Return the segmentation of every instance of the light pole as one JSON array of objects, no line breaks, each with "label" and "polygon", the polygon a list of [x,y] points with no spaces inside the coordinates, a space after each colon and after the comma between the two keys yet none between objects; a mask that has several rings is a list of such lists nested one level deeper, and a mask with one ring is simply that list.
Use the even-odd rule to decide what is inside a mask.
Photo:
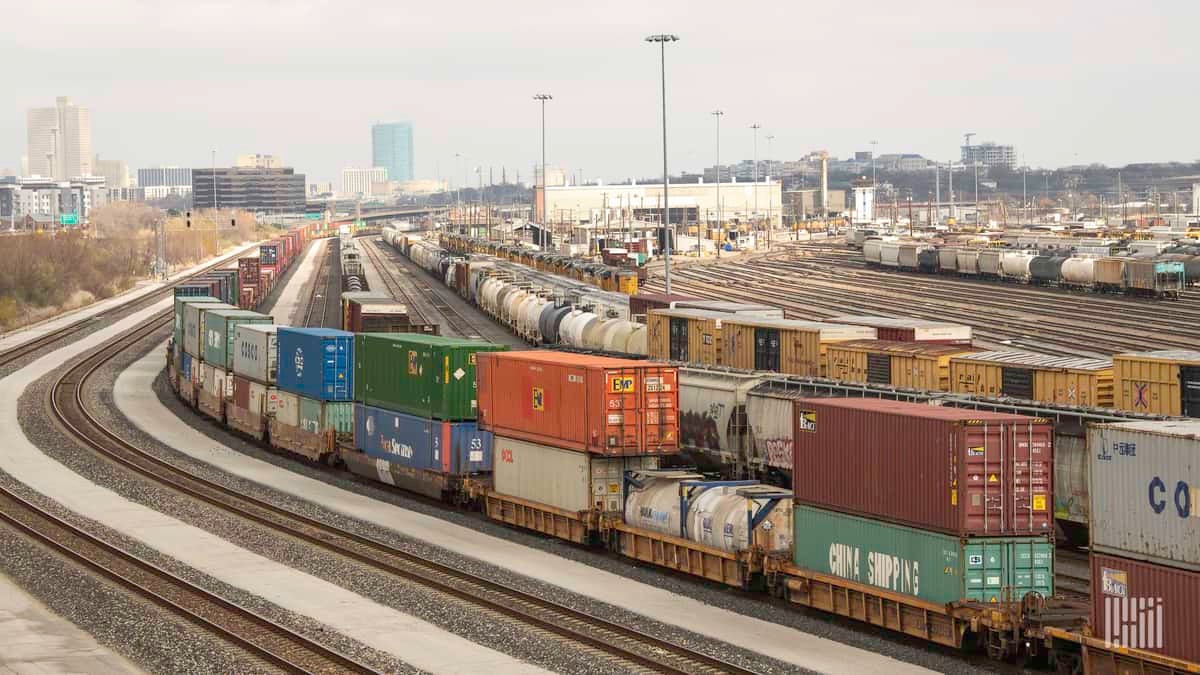
[{"label": "light pole", "polygon": [[766,138],[768,144],[767,163],[768,197],[768,216],[766,225],[767,237],[767,248],[769,252],[771,241],[771,230],[773,225],[772,220],[772,199],[770,186],[770,182],[772,163],[771,159],[772,155],[771,148],[774,135],[767,135]]},{"label": "light pole", "polygon": [[758,178],[757,145],[757,133],[761,126],[757,123],[753,123],[750,127],[753,131],[754,145],[753,158],[753,181],[754,185],[753,192],[753,197],[754,207],[753,218],[755,233],[755,249],[759,248],[758,203]]},{"label": "light pole", "polygon": [[670,258],[673,230],[668,230],[669,224],[668,184],[669,180],[667,160],[666,105],[665,66],[665,45],[669,42],[678,41],[678,37],[671,34],[656,34],[644,38],[647,42],[660,44],[660,64],[661,74],[663,133],[663,172],[664,176],[663,191],[663,220],[662,224],[665,242],[664,255],[665,290],[668,295],[671,291],[670,274]]},{"label": "light pole", "polygon": [[868,143],[872,146],[871,156],[872,168],[872,187],[876,187],[876,159],[878,140],[872,140]]},{"label": "light pole", "polygon": [[724,114],[723,110],[717,109],[711,113],[714,117],[716,121],[716,189],[717,211],[717,227],[718,231],[717,248],[718,259],[726,237],[722,217],[720,194],[721,175],[720,154],[720,119]]},{"label": "light pole", "polygon": [[542,207],[543,221],[540,225],[539,234],[540,244],[543,249],[545,248],[546,235],[545,230],[547,224],[546,209],[547,201],[546,188],[547,184],[546,169],[545,115],[545,102],[552,99],[552,95],[540,93],[533,96],[533,99],[539,101],[541,105],[541,130],[542,140],[541,144],[542,156]]}]

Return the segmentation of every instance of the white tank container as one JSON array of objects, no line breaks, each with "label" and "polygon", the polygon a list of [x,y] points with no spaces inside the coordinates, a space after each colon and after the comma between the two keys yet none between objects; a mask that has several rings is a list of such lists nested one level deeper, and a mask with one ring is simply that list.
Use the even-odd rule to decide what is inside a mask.
[{"label": "white tank container", "polygon": [[645,356],[648,355],[648,333],[646,324],[634,323],[634,327],[626,342],[626,353],[633,355]]},{"label": "white tank container", "polygon": [[510,326],[514,325],[515,321],[516,312],[519,305],[529,294],[525,289],[517,289],[507,295],[502,302],[501,311],[501,319],[505,324]]},{"label": "white tank container", "polygon": [[1082,286],[1090,286],[1094,284],[1095,280],[1094,259],[1090,258],[1081,258],[1074,257],[1064,260],[1060,273],[1064,282],[1071,284]]},{"label": "white tank container", "polygon": [[1032,261],[1036,256],[1032,254],[1021,252],[1007,252],[1001,255],[1001,271],[1003,276],[1022,280],[1030,278],[1030,266]]},{"label": "white tank container", "polygon": [[591,312],[581,312],[580,316],[576,317],[572,323],[565,342],[570,346],[578,348],[585,348],[584,336],[587,330],[594,324],[598,323],[601,319]]},{"label": "white tank container", "polygon": [[[715,486],[693,490],[687,515],[686,532],[681,529],[680,481],[700,478],[693,474],[671,474],[670,478],[646,479],[642,489],[631,488],[626,498],[624,517],[628,525],[676,537],[684,536],[691,541],[713,548],[734,552],[748,549],[750,542],[749,515],[764,507],[765,503],[748,498],[738,493],[751,486]],[[789,550],[792,542],[791,498],[781,500],[755,530],[754,538],[757,545],[768,550]]]},{"label": "white tank container", "polygon": [[604,341],[603,350],[615,353],[628,353],[628,341],[631,335],[635,332],[640,324],[623,320],[618,320],[613,326],[608,329],[604,337]]}]

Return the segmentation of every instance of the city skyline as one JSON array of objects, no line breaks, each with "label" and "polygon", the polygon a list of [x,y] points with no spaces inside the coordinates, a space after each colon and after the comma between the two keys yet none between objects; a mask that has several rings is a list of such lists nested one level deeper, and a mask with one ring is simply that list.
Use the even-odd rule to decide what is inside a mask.
[{"label": "city skyline", "polygon": [[[119,0],[100,7],[70,0],[63,6],[32,6],[0,53],[40,65],[17,73],[0,120],[0,166],[18,166],[25,147],[25,110],[67,94],[93,111],[93,154],[125,160],[131,168],[160,165],[209,166],[213,148],[224,166],[249,148],[279,154],[318,181],[335,181],[342,166],[369,166],[372,149],[362,130],[378,120],[405,119],[414,122],[415,177],[463,181],[463,163],[519,171],[527,181],[539,154],[538,112],[528,97],[543,89],[555,97],[546,109],[548,162],[609,180],[660,174],[656,58],[642,43],[643,36],[666,28],[682,37],[666,51],[671,172],[694,171],[714,163],[710,111],[717,104],[728,113],[722,123],[722,152],[727,157],[752,157],[752,122],[774,136],[773,159],[797,158],[820,148],[842,158],[878,139],[878,152],[914,152],[943,161],[958,158],[964,130],[1022,149],[1022,164],[1051,167],[1097,162],[1110,165],[1200,158],[1200,139],[1185,132],[1200,94],[1175,84],[1194,79],[1198,66],[1185,28],[1200,17],[1195,3],[1171,2],[1138,9],[1114,2],[1084,15],[1052,4],[1010,3],[1003,7],[965,8],[952,2],[930,1],[919,11],[870,2],[851,10],[832,7],[777,7],[707,20],[729,8],[713,3],[669,3],[638,11],[545,5],[522,22],[520,31],[495,31],[511,20],[501,9],[480,3],[469,10],[433,7],[421,16],[362,3],[301,2],[282,14],[273,3],[163,5],[150,25],[133,3]],[[1172,105],[1149,105],[1119,85],[1136,72],[1141,90],[1170,89]],[[340,91],[347,76],[361,99],[312,105],[311,92]],[[1145,39],[1136,50],[1115,46],[1134,22]],[[793,33],[804,25],[843,26],[845,30],[811,32],[798,44]],[[161,49],[154,61],[134,58],[145,49]],[[49,31],[57,37],[52,44],[36,37]],[[357,20],[370,8],[371,22]],[[62,9],[74,18],[63,25]]]}]

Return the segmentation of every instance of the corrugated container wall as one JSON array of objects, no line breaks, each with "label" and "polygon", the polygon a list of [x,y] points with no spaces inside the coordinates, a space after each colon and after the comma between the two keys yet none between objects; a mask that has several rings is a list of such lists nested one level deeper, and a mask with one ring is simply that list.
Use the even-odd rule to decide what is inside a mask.
[{"label": "corrugated container wall", "polygon": [[804,397],[799,391],[781,389],[769,382],[758,386],[747,394],[746,413],[753,444],[752,464],[759,467],[765,466],[791,473],[794,464],[793,441],[795,400]]},{"label": "corrugated container wall", "polygon": [[355,399],[366,404],[425,417],[448,420],[470,420],[476,418],[478,405],[476,379],[477,353],[503,351],[508,347],[478,340],[468,340],[411,334],[368,334],[355,335]]},{"label": "corrugated container wall", "polygon": [[491,471],[493,464],[493,437],[490,432],[479,430],[475,422],[445,422],[423,418],[360,404],[355,404],[355,445],[369,456],[395,463],[409,468],[455,475],[465,475]]},{"label": "corrugated container wall", "polygon": [[950,391],[950,358],[972,350],[969,346],[962,346],[881,340],[857,340],[828,345],[827,350],[827,377],[850,382],[881,384],[904,388],[934,391]]},{"label": "corrugated container wall", "polygon": [[332,429],[339,434],[352,434],[354,430],[354,417],[353,402],[343,401],[326,401],[298,396],[299,408],[298,418],[299,428],[310,433],[323,433],[327,430]]},{"label": "corrugated container wall", "polygon": [[1191,662],[1200,662],[1200,614],[1196,610],[1200,605],[1200,572],[1185,570],[1093,552],[1091,556],[1091,627],[1093,636],[1117,646],[1144,650]]},{"label": "corrugated container wall", "polygon": [[624,505],[624,471],[658,469],[658,456],[622,457],[604,457],[495,435],[493,442],[495,456],[493,478],[496,492],[545,505],[569,512],[577,512],[595,508],[606,512],[621,512]]},{"label": "corrugated container wall", "polygon": [[649,356],[656,359],[710,365],[721,365],[721,329],[723,320],[728,318],[727,314],[690,309],[656,310],[650,312],[648,319],[648,342]]},{"label": "corrugated container wall", "polygon": [[1113,402],[1113,366],[1110,359],[1063,357],[1016,351],[989,351],[957,356],[951,359],[950,372],[953,392],[996,397],[1004,396],[1042,402],[1085,407],[1111,407]]},{"label": "corrugated container wall", "polygon": [[205,340],[203,321],[203,314],[210,310],[237,310],[235,306],[224,303],[195,303],[184,305],[183,312],[184,319],[183,328],[183,351],[198,359],[203,357],[203,351]]},{"label": "corrugated container wall", "polygon": [[1046,535],[1053,532],[1053,426],[1046,419],[878,399],[809,399],[797,400],[795,414],[793,489],[797,502],[962,536]]},{"label": "corrugated container wall", "polygon": [[480,425],[493,433],[602,454],[625,455],[678,452],[679,443],[677,368],[649,362],[550,351],[530,351],[479,355],[480,398]]},{"label": "corrugated container wall", "polygon": [[1200,570],[1200,421],[1138,421],[1089,427],[1091,541],[1093,549],[1153,562]]},{"label": "corrugated container wall", "polygon": [[176,296],[174,299],[174,314],[173,331],[174,343],[178,350],[183,351],[183,339],[184,333],[185,311],[186,306],[190,304],[200,304],[211,305],[222,304],[217,298],[210,296]]},{"label": "corrugated container wall", "polygon": [[280,364],[278,379],[278,387],[314,399],[330,401],[354,401],[354,353],[355,341],[354,334],[345,331],[323,328],[296,328],[283,326],[278,330],[278,349]]},{"label": "corrugated container wall", "polygon": [[1200,417],[1200,351],[1180,350],[1161,350],[1147,352],[1118,354],[1113,357],[1114,373],[1115,404],[1117,408],[1128,411],[1163,415]]},{"label": "corrugated container wall", "polygon": [[233,363],[233,371],[246,378],[265,384],[274,384],[278,365],[276,341],[278,326],[271,324],[239,324],[235,330],[235,341]]},{"label": "corrugated container wall", "polygon": [[238,325],[247,323],[268,324],[273,323],[273,317],[246,310],[235,309],[229,310],[217,309],[205,311],[203,316],[205,339],[202,356],[205,361],[226,370],[232,370],[235,350],[235,332]]},{"label": "corrugated container wall", "polygon": [[821,324],[814,322],[805,322],[782,319],[762,319],[737,316],[731,316],[724,324],[722,330],[723,365],[748,370],[761,370],[815,377],[820,375],[821,355]]},{"label": "corrugated container wall", "polygon": [[1019,602],[1026,592],[1035,592],[1052,598],[1054,590],[1054,544],[1045,537],[989,537],[965,539],[959,537],[801,505],[796,505],[794,513],[794,564],[799,567],[940,604],[969,600],[988,603]]}]

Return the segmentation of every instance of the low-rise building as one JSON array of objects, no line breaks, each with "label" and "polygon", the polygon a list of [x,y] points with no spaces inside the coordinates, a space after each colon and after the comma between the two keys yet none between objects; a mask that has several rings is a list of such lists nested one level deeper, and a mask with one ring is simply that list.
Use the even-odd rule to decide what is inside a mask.
[{"label": "low-rise building", "polygon": [[304,213],[306,204],[304,174],[296,174],[293,168],[251,168],[230,167],[226,168],[198,168],[192,170],[192,186],[193,208],[239,208],[251,211],[279,213]]},{"label": "low-rise building", "polygon": [[108,199],[108,191],[102,177],[86,177],[63,181],[40,177],[9,177],[0,178],[0,221],[21,228],[23,223],[31,223],[69,226],[87,224],[91,210],[104,204]]}]

